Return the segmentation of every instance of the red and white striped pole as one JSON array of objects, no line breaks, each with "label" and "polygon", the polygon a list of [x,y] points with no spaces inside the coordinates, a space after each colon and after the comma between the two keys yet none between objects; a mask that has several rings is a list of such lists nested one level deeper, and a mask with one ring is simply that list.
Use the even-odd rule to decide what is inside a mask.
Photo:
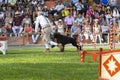
[{"label": "red and white striped pole", "polygon": [[110,50],[113,50],[113,27],[112,22],[112,18],[110,18]]},{"label": "red and white striped pole", "polygon": [[94,40],[93,45],[96,50],[96,38],[95,40],[96,36],[95,29],[93,28],[94,29],[93,32],[93,38]]}]

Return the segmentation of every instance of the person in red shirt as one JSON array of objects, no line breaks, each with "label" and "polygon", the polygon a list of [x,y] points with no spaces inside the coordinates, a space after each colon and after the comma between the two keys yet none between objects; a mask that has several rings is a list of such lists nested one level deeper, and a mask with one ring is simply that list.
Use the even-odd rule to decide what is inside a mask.
[{"label": "person in red shirt", "polygon": [[33,31],[33,29],[31,25],[30,24],[26,24],[24,28],[23,34],[25,35],[23,36],[26,36],[27,43],[28,45],[30,41],[29,40],[29,39]]}]

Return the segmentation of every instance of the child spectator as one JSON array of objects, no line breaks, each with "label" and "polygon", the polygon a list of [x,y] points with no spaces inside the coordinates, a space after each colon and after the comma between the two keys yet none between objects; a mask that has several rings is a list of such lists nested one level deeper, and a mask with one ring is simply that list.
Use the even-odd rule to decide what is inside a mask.
[{"label": "child spectator", "polygon": [[97,41],[97,36],[99,39],[100,45],[101,43],[101,33],[100,35],[101,31],[101,28],[99,24],[98,23],[98,19],[96,19],[94,20],[93,29],[93,33],[95,44]]},{"label": "child spectator", "polygon": [[26,37],[27,43],[28,45],[30,41],[29,40],[29,39],[31,35],[33,30],[30,24],[26,24],[24,28],[24,31],[23,32]]}]

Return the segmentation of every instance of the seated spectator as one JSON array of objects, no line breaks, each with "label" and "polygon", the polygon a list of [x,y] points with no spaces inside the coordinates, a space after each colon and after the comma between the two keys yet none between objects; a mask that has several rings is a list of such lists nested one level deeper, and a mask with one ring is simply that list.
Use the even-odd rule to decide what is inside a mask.
[{"label": "seated spectator", "polygon": [[84,17],[80,14],[79,13],[75,20],[77,23],[79,27],[80,25],[80,29],[82,32],[82,22],[84,19]]},{"label": "seated spectator", "polygon": [[11,6],[8,6],[5,12],[5,15],[11,15],[12,18],[14,15],[14,8],[13,10]]},{"label": "seated spectator", "polygon": [[91,27],[89,23],[90,22],[86,22],[84,26],[84,31],[83,35],[85,36],[85,40],[89,40],[89,37],[91,41],[92,40],[94,42],[92,31]]},{"label": "seated spectator", "polygon": [[69,33],[73,24],[74,20],[74,18],[70,12],[69,15],[65,17],[64,24],[65,22],[66,27],[65,27],[67,32]]},{"label": "seated spectator", "polygon": [[75,20],[77,16],[77,11],[75,6],[73,6],[72,10],[72,14],[74,18]]},{"label": "seated spectator", "polygon": [[5,27],[7,31],[7,33],[11,38],[12,34],[12,26],[13,20],[12,15],[8,14],[7,16],[6,14],[5,23]]},{"label": "seated spectator", "polygon": [[28,45],[30,41],[29,40],[29,39],[31,35],[33,30],[31,25],[30,24],[26,24],[24,28],[24,31],[23,32],[26,37],[27,41],[27,43]]},{"label": "seated spectator", "polygon": [[18,36],[20,36],[21,32],[22,34],[23,28],[21,25],[21,24],[23,17],[19,15],[21,14],[17,11],[16,13],[15,11],[15,15],[13,19],[13,25],[12,29],[14,34],[15,34],[16,38]]},{"label": "seated spectator", "polygon": [[4,25],[4,13],[2,12],[0,12],[0,28],[1,30],[3,23]]},{"label": "seated spectator", "polygon": [[6,29],[3,24],[2,27],[0,29],[0,36],[6,36]]},{"label": "seated spectator", "polygon": [[22,21],[22,25],[24,28],[26,24],[28,24],[32,25],[31,18],[30,19],[29,15],[25,15],[25,17]]},{"label": "seated spectator", "polygon": [[91,17],[93,18],[91,19],[95,19],[94,10],[92,6],[91,5],[87,11],[87,14]]},{"label": "seated spectator", "polygon": [[120,43],[120,27],[118,27],[117,32],[118,41],[116,42]]},{"label": "seated spectator", "polygon": [[75,4],[78,15],[80,13],[81,15],[84,11],[84,6],[80,0],[79,2]]},{"label": "seated spectator", "polygon": [[63,23],[61,19],[59,19],[57,27],[57,32],[63,35],[65,34],[64,31],[64,27]]},{"label": "seated spectator", "polygon": [[35,32],[33,28],[32,39],[33,43],[36,44],[38,40],[40,35],[41,35],[40,29],[40,27],[36,33]]},{"label": "seated spectator", "polygon": [[69,15],[69,11],[66,6],[62,11],[62,18],[64,18]]},{"label": "seated spectator", "polygon": [[116,8],[115,6],[112,12],[113,19],[113,23],[116,19],[117,21],[120,16],[117,6]]},{"label": "seated spectator", "polygon": [[110,22],[111,14],[110,7],[107,7],[106,13],[105,16],[106,21],[108,26],[110,27]]},{"label": "seated spectator", "polygon": [[94,20],[93,29],[93,33],[95,44],[97,42],[97,38],[99,38],[99,41],[101,45],[101,33],[100,35],[101,31],[101,28],[99,24],[98,23],[98,19],[96,19]]},{"label": "seated spectator", "polygon": [[49,13],[48,7],[46,6],[45,5],[43,9],[42,12],[43,10],[43,15],[46,17],[48,17]]},{"label": "seated spectator", "polygon": [[69,1],[70,0],[66,0],[63,2],[65,6],[69,7],[71,5]]},{"label": "seated spectator", "polygon": [[57,27],[53,21],[50,22],[50,23],[52,31],[51,30],[51,35],[53,35],[56,31],[57,33]]},{"label": "seated spectator", "polygon": [[110,28],[107,24],[107,22],[103,22],[105,23],[101,26],[102,36],[102,42],[104,43],[108,41],[105,39],[107,39],[106,36],[108,36]]},{"label": "seated spectator", "polygon": [[71,28],[71,37],[74,38],[78,35],[78,26],[77,21],[74,21],[73,26]]},{"label": "seated spectator", "polygon": [[74,6],[75,6],[76,3],[80,1],[78,0],[72,0],[71,2],[73,7]]}]

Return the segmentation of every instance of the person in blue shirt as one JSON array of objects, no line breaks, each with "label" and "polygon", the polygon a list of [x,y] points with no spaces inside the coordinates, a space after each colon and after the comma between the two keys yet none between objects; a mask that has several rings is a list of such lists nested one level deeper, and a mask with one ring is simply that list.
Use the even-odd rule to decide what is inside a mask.
[{"label": "person in blue shirt", "polygon": [[[74,21],[73,26],[71,28],[71,37],[75,39],[78,37],[78,33],[79,29],[78,28],[79,26],[76,21]],[[82,38],[82,37],[80,34],[80,42]]]},{"label": "person in blue shirt", "polygon": [[82,30],[82,22],[84,18],[81,14],[78,14],[78,16],[75,20],[80,27],[81,32]]},{"label": "person in blue shirt", "polygon": [[76,3],[80,1],[78,0],[72,0],[72,6],[75,6]]}]

